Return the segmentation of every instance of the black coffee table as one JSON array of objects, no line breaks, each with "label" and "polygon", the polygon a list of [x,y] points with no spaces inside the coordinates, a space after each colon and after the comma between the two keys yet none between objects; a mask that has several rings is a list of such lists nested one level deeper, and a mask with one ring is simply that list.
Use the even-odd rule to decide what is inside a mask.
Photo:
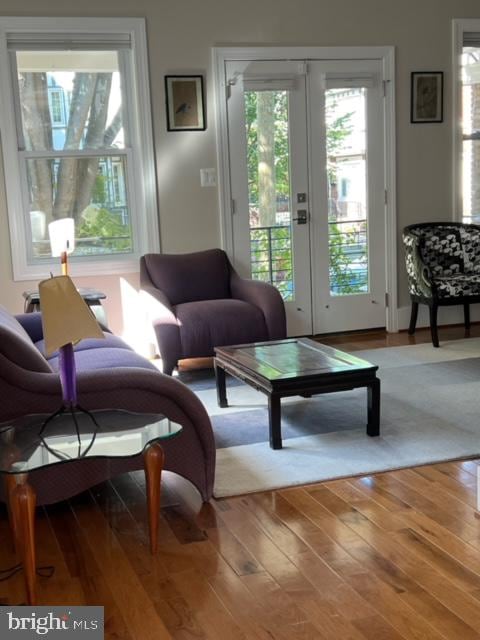
[{"label": "black coffee table", "polygon": [[215,348],[214,363],[219,407],[227,407],[225,371],[268,396],[270,448],[275,449],[282,449],[281,424],[281,398],[299,395],[307,398],[318,394],[349,390],[360,387],[367,387],[368,419],[366,433],[370,436],[378,436],[380,432],[380,381],[376,376],[378,366],[344,352],[305,338],[284,340]]}]

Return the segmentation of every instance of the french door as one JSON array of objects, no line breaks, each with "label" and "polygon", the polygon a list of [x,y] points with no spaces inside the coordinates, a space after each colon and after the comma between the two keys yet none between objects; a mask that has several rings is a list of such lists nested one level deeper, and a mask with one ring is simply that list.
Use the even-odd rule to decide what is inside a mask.
[{"label": "french door", "polygon": [[230,177],[232,205],[233,262],[242,275],[271,282],[279,289],[286,304],[289,336],[385,326],[385,242],[384,114],[381,61],[368,60],[328,61],[238,61],[226,63],[227,105]]}]

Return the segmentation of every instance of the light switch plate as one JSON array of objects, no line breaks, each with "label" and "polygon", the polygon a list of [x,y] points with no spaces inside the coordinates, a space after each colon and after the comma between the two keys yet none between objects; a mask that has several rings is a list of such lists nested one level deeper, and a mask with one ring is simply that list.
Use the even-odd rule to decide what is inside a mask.
[{"label": "light switch plate", "polygon": [[214,187],[217,185],[216,174],[216,168],[208,168],[206,169],[200,169],[200,181],[202,187]]}]

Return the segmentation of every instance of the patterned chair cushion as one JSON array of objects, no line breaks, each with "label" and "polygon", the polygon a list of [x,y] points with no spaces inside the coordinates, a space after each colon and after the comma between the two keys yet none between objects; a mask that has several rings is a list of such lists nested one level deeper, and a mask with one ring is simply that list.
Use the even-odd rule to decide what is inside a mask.
[{"label": "patterned chair cushion", "polygon": [[440,227],[436,226],[429,228],[422,229],[422,234],[420,246],[420,251],[423,261],[431,271],[433,277],[443,277],[457,275],[464,272],[464,253],[460,231],[457,227],[444,226]]},{"label": "patterned chair cushion", "polygon": [[480,295],[480,272],[478,275],[466,274],[461,274],[452,276],[436,277],[433,279],[437,292],[439,298],[470,296],[476,296]]},{"label": "patterned chair cushion", "polygon": [[461,227],[460,229],[461,241],[463,246],[464,258],[464,272],[467,273],[480,274],[480,231],[474,228],[468,228]]}]

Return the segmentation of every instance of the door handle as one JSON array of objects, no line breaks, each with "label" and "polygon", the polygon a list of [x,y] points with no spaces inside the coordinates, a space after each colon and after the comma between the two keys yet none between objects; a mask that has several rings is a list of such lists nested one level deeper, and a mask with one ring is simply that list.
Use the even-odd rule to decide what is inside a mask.
[{"label": "door handle", "polygon": [[297,217],[293,218],[293,221],[297,222],[299,225],[302,224],[307,224],[308,222],[308,211],[306,210],[298,210],[297,213]]}]

